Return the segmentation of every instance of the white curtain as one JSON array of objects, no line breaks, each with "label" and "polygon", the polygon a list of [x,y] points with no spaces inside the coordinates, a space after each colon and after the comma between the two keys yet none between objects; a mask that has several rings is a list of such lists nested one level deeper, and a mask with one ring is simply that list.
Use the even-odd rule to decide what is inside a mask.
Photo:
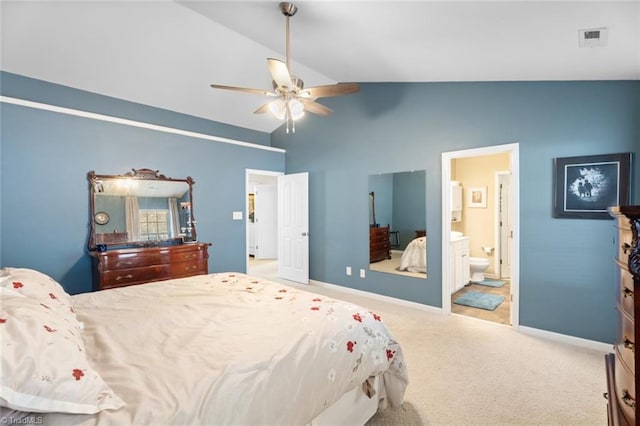
[{"label": "white curtain", "polygon": [[140,241],[139,209],[137,197],[133,196],[126,196],[125,199],[125,214],[126,228],[128,241]]},{"label": "white curtain", "polygon": [[168,208],[169,208],[172,237],[178,237],[180,234],[179,217],[179,213],[177,201],[177,198],[169,197],[168,200]]}]

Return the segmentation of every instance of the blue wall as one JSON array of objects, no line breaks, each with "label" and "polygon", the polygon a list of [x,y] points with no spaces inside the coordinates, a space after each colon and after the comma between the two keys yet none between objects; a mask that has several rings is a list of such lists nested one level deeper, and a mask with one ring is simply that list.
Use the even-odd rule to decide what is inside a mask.
[{"label": "blue wall", "polygon": [[[553,219],[551,212],[553,201],[553,158],[620,152],[635,152],[633,168],[637,169],[640,143],[640,82],[543,82],[363,84],[359,94],[320,100],[337,112],[324,119],[310,115],[297,124],[296,135],[286,135],[280,130],[270,135],[119,100],[2,72],[1,90],[4,95],[257,143],[285,148],[286,154],[202,140],[7,104],[0,104],[2,123],[0,146],[0,265],[32,267],[56,277],[72,294],[90,290],[90,262],[85,250],[89,224],[87,172],[122,173],[134,168],[152,168],[174,178],[194,177],[194,209],[200,240],[212,242],[210,271],[245,270],[245,221],[231,221],[231,211],[244,209],[245,168],[284,171],[286,157],[287,172],[310,172],[310,278],[436,306],[441,306],[441,152],[516,142],[520,144],[521,201],[520,212],[520,325],[606,342],[614,341],[615,324],[612,253],[612,220]],[[373,174],[426,169],[426,190],[429,274],[427,280],[370,272],[365,279],[344,276],[344,266],[368,268],[368,176]],[[632,201],[640,202],[638,176],[635,171]]]},{"label": "blue wall", "polygon": [[426,172],[422,170],[418,171],[397,173],[394,174],[393,211],[393,218],[394,230],[399,232],[399,244],[403,250],[416,236],[415,231],[425,229],[426,207]]},{"label": "blue wall", "polygon": [[[99,174],[118,174],[143,167],[157,170],[169,177],[194,179],[194,211],[199,241],[211,242],[209,271],[244,271],[246,254],[245,221],[232,221],[232,211],[245,211],[245,168],[284,171],[284,153],[215,142],[9,104],[1,103],[0,110],[2,120],[0,170],[1,185],[0,265],[38,269],[56,278],[71,293],[91,291],[91,265],[86,250],[90,222],[87,172],[93,170]],[[267,145],[269,135],[127,102],[2,72],[1,90],[3,95],[127,118],[177,128]]]},{"label": "blue wall", "polygon": [[[393,223],[393,178],[394,174],[376,174],[369,177],[369,192],[373,192],[372,207],[370,215],[370,224],[382,226],[386,226]],[[375,213],[375,224],[373,220],[373,213]]]},{"label": "blue wall", "polygon": [[[272,144],[286,149],[287,173],[306,171],[310,173],[310,243],[310,274],[313,279],[441,307],[441,153],[451,151],[516,142],[520,143],[520,325],[605,342],[613,342],[615,335],[615,302],[612,236],[614,231],[612,220],[553,219],[552,215],[553,199],[553,158],[623,152],[635,152],[633,168],[637,169],[640,146],[640,81],[605,82],[528,82],[363,84],[359,94],[320,100],[336,112],[328,117],[306,116],[296,124],[296,133],[287,135],[280,129],[272,135]],[[425,168],[427,185],[428,280],[371,272],[364,278],[344,275],[345,265],[366,269],[368,262],[367,196],[368,175]],[[640,202],[636,171],[632,200]]]}]

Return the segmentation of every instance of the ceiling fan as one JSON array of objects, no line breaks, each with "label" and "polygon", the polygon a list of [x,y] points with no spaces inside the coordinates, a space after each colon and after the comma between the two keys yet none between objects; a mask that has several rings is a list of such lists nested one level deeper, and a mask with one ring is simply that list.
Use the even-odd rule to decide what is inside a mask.
[{"label": "ceiling fan", "polygon": [[211,84],[211,88],[230,90],[260,94],[277,98],[259,107],[254,113],[259,114],[269,112],[278,119],[286,121],[286,132],[289,133],[289,127],[291,123],[292,132],[295,133],[295,126],[294,121],[303,116],[307,112],[322,116],[331,114],[332,110],[316,101],[317,98],[340,96],[359,92],[359,85],[355,83],[340,83],[328,85],[317,86],[305,89],[303,80],[290,74],[290,47],[289,24],[290,17],[296,14],[298,8],[294,4],[286,2],[280,2],[279,7],[286,20],[286,63],[274,58],[267,58],[268,67],[273,80],[273,91],[215,84]]}]

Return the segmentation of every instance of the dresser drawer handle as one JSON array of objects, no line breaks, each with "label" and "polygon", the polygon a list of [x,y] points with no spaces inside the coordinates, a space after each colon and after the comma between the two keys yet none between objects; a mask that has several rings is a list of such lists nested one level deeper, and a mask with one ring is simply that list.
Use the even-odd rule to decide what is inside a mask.
[{"label": "dresser drawer handle", "polygon": [[634,398],[629,394],[627,390],[623,390],[623,394],[621,398],[622,402],[626,405],[634,409],[635,409],[636,403]]},{"label": "dresser drawer handle", "polygon": [[633,291],[626,287],[622,290],[623,297],[625,298],[629,297],[633,297]]},{"label": "dresser drawer handle", "polygon": [[118,261],[116,264],[117,267],[124,266],[130,266],[134,265],[134,262],[128,261]]},{"label": "dresser drawer handle", "polygon": [[627,254],[627,252],[631,247],[631,245],[627,243],[623,243],[621,247],[622,249],[624,254]]},{"label": "dresser drawer handle", "polygon": [[185,271],[189,271],[197,269],[197,265],[190,265],[185,267]]},{"label": "dresser drawer handle", "polygon": [[114,279],[117,281],[120,281],[122,279],[129,279],[133,278],[133,275],[131,274],[129,274],[125,276],[118,276]]},{"label": "dresser drawer handle", "polygon": [[623,345],[625,348],[629,349],[635,353],[634,342],[630,340],[625,336],[624,338]]}]

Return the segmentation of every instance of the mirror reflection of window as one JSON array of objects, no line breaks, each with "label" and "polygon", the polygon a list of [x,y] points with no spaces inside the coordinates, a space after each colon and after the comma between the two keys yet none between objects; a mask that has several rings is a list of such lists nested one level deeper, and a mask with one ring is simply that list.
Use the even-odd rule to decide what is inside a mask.
[{"label": "mirror reflection of window", "polygon": [[396,274],[426,279],[427,265],[426,196],[426,171],[414,171],[369,175],[369,184],[370,271]]},{"label": "mirror reflection of window", "polygon": [[169,238],[169,223],[168,219],[169,215],[169,210],[147,210],[141,209],[139,212],[140,234],[140,240],[145,241],[161,241]]}]

